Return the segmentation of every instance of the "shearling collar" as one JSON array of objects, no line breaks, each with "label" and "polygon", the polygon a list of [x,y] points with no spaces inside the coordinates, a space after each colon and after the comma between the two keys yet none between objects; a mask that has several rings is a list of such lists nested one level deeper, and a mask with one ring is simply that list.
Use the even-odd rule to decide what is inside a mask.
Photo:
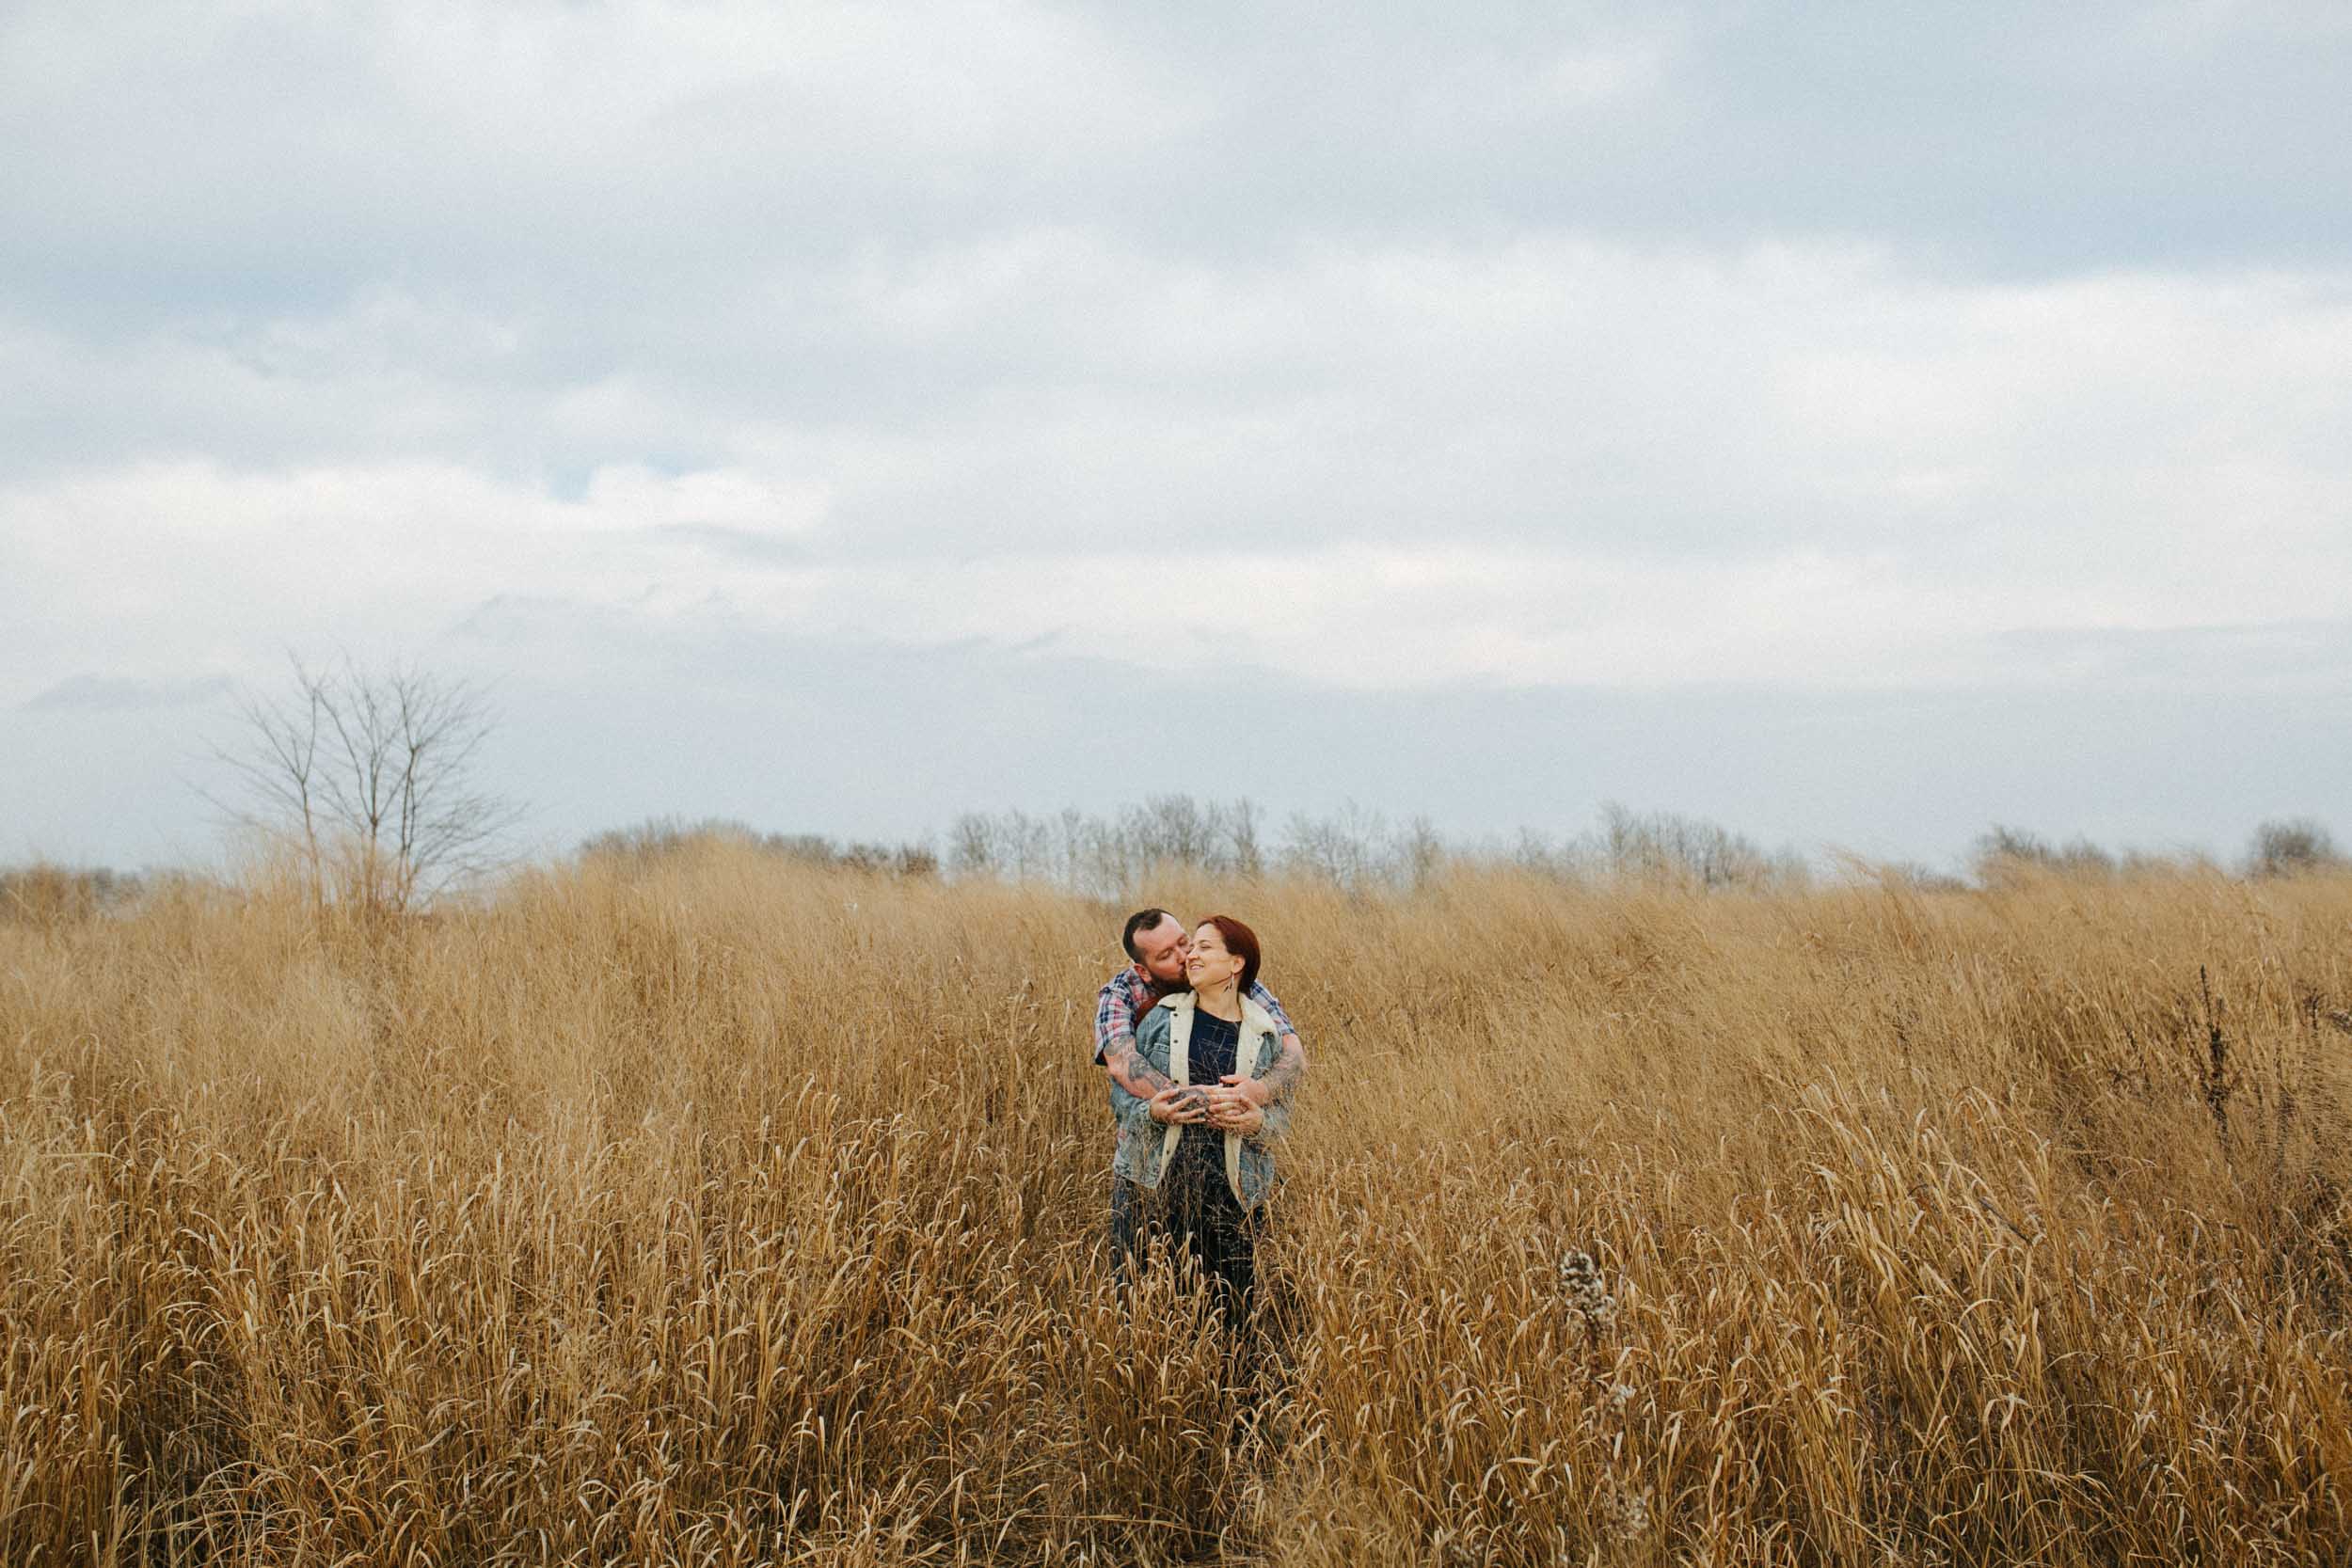
[{"label": "shearling collar", "polygon": [[[1249,996],[1245,994],[1240,997],[1243,1010],[1242,1024],[1251,1032],[1280,1033],[1271,1015]],[[1162,999],[1156,1006],[1180,1013],[1191,1013],[1197,1006],[1197,995],[1188,990],[1171,994]]]}]

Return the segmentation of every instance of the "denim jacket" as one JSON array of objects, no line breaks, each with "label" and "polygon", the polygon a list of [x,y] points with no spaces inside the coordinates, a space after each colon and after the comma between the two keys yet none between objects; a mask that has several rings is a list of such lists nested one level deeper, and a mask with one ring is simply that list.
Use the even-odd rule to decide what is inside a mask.
[{"label": "denim jacket", "polygon": [[[1114,1080],[1109,1092],[1119,1129],[1113,1170],[1143,1188],[1155,1189],[1184,1132],[1182,1124],[1162,1124],[1152,1119],[1148,1101],[1134,1095]],[[1255,1209],[1270,1190],[1276,1174],[1270,1145],[1287,1132],[1289,1108],[1279,1101],[1263,1108],[1262,1128],[1256,1134],[1225,1133],[1225,1168],[1229,1185],[1244,1210]],[[1187,991],[1164,998],[1143,1019],[1136,1030],[1136,1055],[1179,1085],[1188,1084],[1188,1047],[1197,998]],[[1280,1054],[1280,1029],[1265,1009],[1245,996],[1235,1070],[1251,1079],[1264,1074]]]}]

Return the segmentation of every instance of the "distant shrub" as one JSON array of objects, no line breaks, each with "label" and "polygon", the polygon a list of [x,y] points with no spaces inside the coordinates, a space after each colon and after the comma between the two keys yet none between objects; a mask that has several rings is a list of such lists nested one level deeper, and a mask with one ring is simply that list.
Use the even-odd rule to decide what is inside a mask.
[{"label": "distant shrub", "polygon": [[2058,844],[2023,829],[1996,824],[1974,842],[1970,868],[1979,887],[2000,887],[2029,874],[2054,875],[2088,881],[2111,881],[2137,878],[2213,874],[2218,869],[2208,855],[2194,849],[2157,851],[2131,848],[2110,850],[2082,836]]},{"label": "distant shrub", "polygon": [[140,879],[105,868],[76,869],[38,863],[27,866],[0,869],[0,923],[50,927],[87,920],[122,903],[139,892]]},{"label": "distant shrub", "polygon": [[812,866],[920,879],[936,877],[939,870],[938,855],[929,845],[912,842],[895,845],[863,842],[841,843],[820,834],[764,833],[739,819],[659,817],[595,835],[580,844],[579,853],[584,859],[620,862],[640,868],[715,847],[742,849]]},{"label": "distant shrub", "polygon": [[2265,879],[2338,867],[2344,862],[2328,830],[2313,818],[2300,817],[2263,821],[2255,830],[2247,860],[2248,875]]},{"label": "distant shrub", "polygon": [[[2090,879],[2110,879],[2125,867],[2124,862],[2083,836],[2061,845],[2053,843],[2029,831],[1997,823],[1977,840],[1972,852],[1972,866],[1979,884],[1991,887],[2014,879],[2021,872],[2034,869]],[[2131,859],[2135,869],[2144,865],[2148,858],[2136,856]]]},{"label": "distant shrub", "polygon": [[687,819],[664,816],[604,832],[582,841],[578,851],[583,858],[652,863],[703,849],[725,847],[759,849],[769,847],[763,836],[747,824],[730,818]]},{"label": "distant shrub", "polygon": [[847,870],[915,879],[935,879],[940,871],[939,858],[929,845],[907,843],[893,846],[877,843],[852,842],[834,849],[832,864]]},{"label": "distant shrub", "polygon": [[1967,891],[1969,883],[1962,878],[1911,860],[1881,863],[1855,862],[1856,866],[1867,875],[1884,882],[1893,882],[1920,893],[1954,893]]}]

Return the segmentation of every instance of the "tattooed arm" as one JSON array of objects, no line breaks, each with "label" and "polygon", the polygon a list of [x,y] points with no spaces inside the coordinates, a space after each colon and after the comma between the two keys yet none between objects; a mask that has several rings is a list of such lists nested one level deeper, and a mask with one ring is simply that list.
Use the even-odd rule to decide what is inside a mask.
[{"label": "tattooed arm", "polygon": [[1169,1078],[1152,1067],[1136,1049],[1136,996],[1131,974],[1123,972],[1105,984],[1099,992],[1095,1024],[1096,1062],[1104,1069],[1113,1086],[1145,1102],[1174,1085]]},{"label": "tattooed arm", "polygon": [[1303,1077],[1306,1065],[1303,1046],[1295,1032],[1281,1036],[1279,1054],[1264,1074],[1253,1082],[1263,1094],[1259,1102],[1263,1108],[1287,1097]]},{"label": "tattooed arm", "polygon": [[1160,1093],[1176,1086],[1172,1080],[1153,1067],[1139,1052],[1133,1034],[1113,1038],[1104,1049],[1103,1063],[1113,1084],[1138,1099],[1148,1101]]},{"label": "tattooed arm", "polygon": [[1303,1046],[1293,1024],[1271,991],[1261,983],[1253,982],[1248,995],[1269,1013],[1280,1033],[1280,1053],[1263,1075],[1248,1081],[1230,1074],[1223,1082],[1241,1087],[1254,1104],[1263,1108],[1288,1097],[1302,1079],[1307,1067]]}]

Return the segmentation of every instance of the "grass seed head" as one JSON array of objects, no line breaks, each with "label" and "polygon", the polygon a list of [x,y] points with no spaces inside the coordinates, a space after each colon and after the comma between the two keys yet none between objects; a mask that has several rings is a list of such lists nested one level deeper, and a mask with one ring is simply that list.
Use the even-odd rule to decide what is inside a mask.
[{"label": "grass seed head", "polygon": [[1617,1304],[1597,1261],[1583,1250],[1572,1249],[1564,1255],[1558,1269],[1570,1310],[1581,1321],[1588,1332],[1596,1337],[1613,1325],[1617,1314]]}]

